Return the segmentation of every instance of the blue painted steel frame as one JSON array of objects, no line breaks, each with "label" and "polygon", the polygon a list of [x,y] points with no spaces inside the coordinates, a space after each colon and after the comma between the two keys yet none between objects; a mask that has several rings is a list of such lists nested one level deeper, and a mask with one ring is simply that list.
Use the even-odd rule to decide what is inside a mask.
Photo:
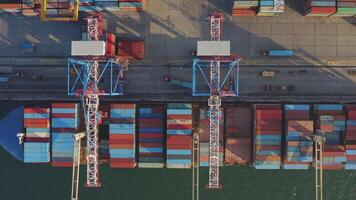
[{"label": "blue painted steel frame", "polygon": [[[192,81],[192,96],[209,96],[212,94],[205,92],[201,92],[197,91],[197,73],[201,73],[203,77],[204,81],[208,86],[211,91],[210,81],[210,77],[208,77],[204,74],[203,69],[204,68],[210,68],[210,63],[214,61],[215,60],[203,60],[203,61],[198,58],[194,58],[193,60]],[[234,86],[233,90],[230,90],[230,95],[224,95],[224,93],[221,94],[222,98],[224,96],[239,96],[239,63],[240,59],[235,59],[237,60],[228,60],[230,61],[222,60],[220,62],[220,69],[225,68],[223,67],[228,68],[228,72],[225,77],[221,77],[223,81],[221,82],[220,86],[221,90],[230,75],[234,72],[234,67],[236,72],[237,73],[233,74],[232,74],[234,78]]]},{"label": "blue painted steel frame", "polygon": [[[68,66],[67,87],[67,91],[68,95],[77,95],[78,87],[80,86],[80,90],[84,91],[88,88],[89,76],[88,77],[89,63],[93,61],[85,60],[78,60],[70,58],[68,61]],[[100,70],[99,69],[99,73],[98,84],[102,79],[102,77],[106,70],[110,70],[110,88],[99,88],[100,92],[100,95],[113,96],[119,96],[123,95],[123,84],[120,80],[122,74],[125,69],[125,64],[117,64],[111,59],[104,61],[98,61]],[[118,69],[118,74],[114,76],[114,69]],[[75,70],[75,75],[71,75],[71,69]],[[71,82],[71,77],[75,78],[72,84]],[[101,65],[102,62],[105,62],[105,65]]]}]

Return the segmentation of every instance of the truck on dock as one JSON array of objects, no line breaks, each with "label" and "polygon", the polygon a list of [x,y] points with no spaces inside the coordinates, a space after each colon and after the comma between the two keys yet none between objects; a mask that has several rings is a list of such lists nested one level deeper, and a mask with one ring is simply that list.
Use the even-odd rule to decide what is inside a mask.
[{"label": "truck on dock", "polygon": [[290,85],[273,85],[267,84],[269,85],[265,85],[265,90],[268,91],[294,91],[295,87]]},{"label": "truck on dock", "polygon": [[290,57],[294,56],[294,52],[291,50],[265,50],[261,52],[261,55],[265,56],[274,57]]},{"label": "truck on dock", "polygon": [[276,75],[275,74],[279,72],[280,71],[272,70],[265,70],[261,72],[261,76],[263,77],[267,77],[272,78]]}]

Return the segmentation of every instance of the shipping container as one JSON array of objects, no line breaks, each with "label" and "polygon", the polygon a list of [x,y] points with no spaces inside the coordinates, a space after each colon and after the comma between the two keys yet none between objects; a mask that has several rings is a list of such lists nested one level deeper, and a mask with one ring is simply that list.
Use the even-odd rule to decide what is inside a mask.
[{"label": "shipping container", "polygon": [[254,153],[254,165],[255,169],[280,169],[281,163],[281,153],[282,129],[282,113],[281,106],[276,104],[255,104],[255,133],[254,144],[255,148]]},{"label": "shipping container", "polygon": [[227,106],[225,112],[225,137],[226,135],[225,142],[225,164],[235,164],[246,165],[251,162],[252,134],[252,111],[251,107],[247,106]]},{"label": "shipping container", "polygon": [[167,137],[166,148],[167,152],[166,161],[167,168],[191,168],[192,162],[192,104],[175,103],[171,103],[167,105]]},{"label": "shipping container", "polygon": [[[143,106],[139,108],[139,114],[138,123],[139,131],[138,129],[139,135],[139,148],[138,167],[143,168],[162,168],[164,165],[164,159],[163,142],[164,142],[163,133],[164,131],[163,120],[165,112],[164,106],[156,105],[150,105],[148,106]],[[150,143],[152,145],[146,145]]]},{"label": "shipping container", "polygon": [[79,114],[80,108],[79,104],[75,103],[52,103],[52,125],[51,129],[52,133],[51,136],[52,136],[51,140],[52,144],[52,166],[57,167],[72,167],[73,161],[74,142],[73,135],[76,133],[80,126],[80,116]]},{"label": "shipping container", "polygon": [[136,104],[124,104],[114,103],[110,105],[110,113],[109,136],[109,143],[110,165],[111,168],[132,168],[136,167],[136,147],[135,143],[136,137]]}]

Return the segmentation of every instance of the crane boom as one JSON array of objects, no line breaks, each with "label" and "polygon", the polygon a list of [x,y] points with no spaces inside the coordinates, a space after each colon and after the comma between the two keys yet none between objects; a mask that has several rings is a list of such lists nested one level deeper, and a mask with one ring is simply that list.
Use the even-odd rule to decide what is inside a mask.
[{"label": "crane boom", "polygon": [[[220,61],[217,59],[210,62],[210,97],[208,102],[210,109],[210,128],[209,151],[209,176],[208,189],[217,189],[220,187],[219,182],[219,135],[220,113],[221,100],[220,71]],[[222,15],[215,14],[209,17],[210,23],[210,31],[211,41],[220,41],[221,31],[221,24],[224,19]]]},{"label": "crane boom", "polygon": [[74,143],[73,160],[72,179],[72,188],[71,199],[74,200],[78,200],[78,192],[79,180],[80,162],[81,141],[81,139],[86,136],[85,135],[84,133],[79,133],[74,135],[73,136]]},{"label": "crane boom", "polygon": [[[85,115],[87,139],[87,176],[86,187],[100,187],[99,174],[98,149],[99,142],[98,140],[99,136],[98,127],[98,122],[100,117],[99,110],[99,90],[98,86],[99,72],[99,65],[98,61],[94,60],[88,62],[87,70],[85,73],[87,80],[86,84],[88,84],[83,87],[86,89],[82,94],[82,99],[84,107]],[[86,21],[87,21],[87,25],[88,39],[94,41],[99,40],[99,31],[101,27],[99,27],[99,17],[89,16]]]}]

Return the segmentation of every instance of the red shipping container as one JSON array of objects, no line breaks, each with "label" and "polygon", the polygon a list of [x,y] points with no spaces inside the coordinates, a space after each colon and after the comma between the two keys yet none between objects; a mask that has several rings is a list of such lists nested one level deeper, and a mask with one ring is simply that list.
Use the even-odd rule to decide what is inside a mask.
[{"label": "red shipping container", "polygon": [[110,104],[110,108],[114,108],[121,109],[119,108],[126,109],[135,109],[136,107],[136,105],[134,104],[127,104],[124,103],[120,104]]},{"label": "red shipping container", "polygon": [[192,143],[192,137],[190,136],[182,136],[170,135],[172,136],[167,136],[167,144],[185,144]]},{"label": "red shipping container", "polygon": [[171,129],[179,129],[188,130],[192,129],[192,125],[190,124],[185,125],[183,124],[170,124],[166,126],[168,127],[166,128]]},{"label": "red shipping container", "polygon": [[134,140],[130,139],[132,140],[126,139],[109,139],[109,145],[112,144],[134,144]]},{"label": "red shipping container", "polygon": [[74,108],[72,109],[77,108],[77,104],[73,103],[52,103],[52,108]]},{"label": "red shipping container", "polygon": [[163,134],[148,133],[140,133],[139,136],[139,138],[147,138],[145,139],[152,138],[163,138]]},{"label": "red shipping container", "polygon": [[76,118],[76,113],[52,113],[52,118]]},{"label": "red shipping container", "polygon": [[168,144],[167,147],[167,149],[171,149],[169,150],[176,149],[185,149],[189,150],[192,149],[192,144]]},{"label": "red shipping container", "polygon": [[118,140],[122,139],[123,140],[132,140],[134,139],[134,135],[132,134],[110,134],[109,136],[109,140],[114,140],[114,139]]},{"label": "red shipping container", "polygon": [[119,50],[118,55],[121,56],[126,57],[131,59],[142,60],[144,59],[144,42],[140,41],[130,41],[132,42],[124,41],[120,41],[118,44],[118,48]]},{"label": "red shipping container", "polygon": [[167,119],[184,119],[191,120],[192,118],[192,116],[190,115],[175,115],[169,114],[168,116],[167,114]]},{"label": "red shipping container", "polygon": [[14,4],[10,3],[12,4],[1,3],[0,5],[0,9],[21,9],[21,4]]},{"label": "red shipping container", "polygon": [[49,108],[24,108],[24,113],[39,113],[43,114],[45,113],[49,113]]}]

